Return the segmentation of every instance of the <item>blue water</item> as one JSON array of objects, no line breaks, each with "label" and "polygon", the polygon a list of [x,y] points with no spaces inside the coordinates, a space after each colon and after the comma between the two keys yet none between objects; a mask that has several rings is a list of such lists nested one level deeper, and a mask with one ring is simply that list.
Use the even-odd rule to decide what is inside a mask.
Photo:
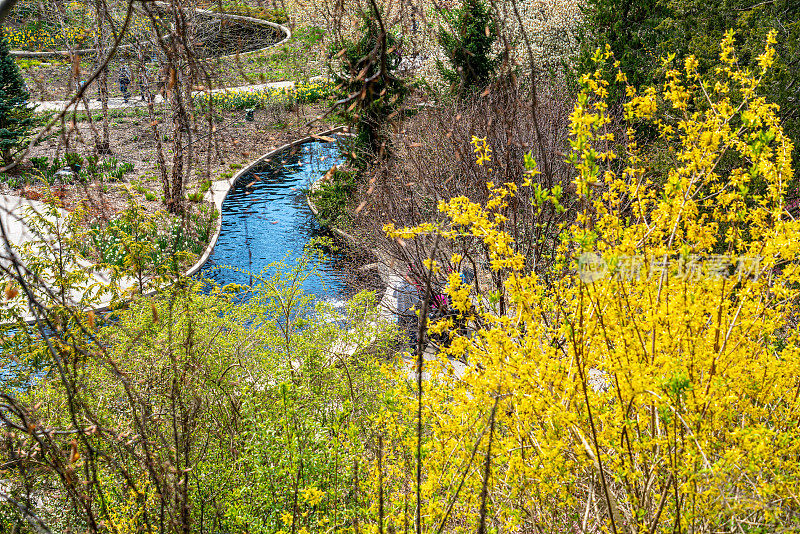
[{"label": "blue water", "polygon": [[[324,174],[332,165],[342,163],[342,158],[335,143],[313,142],[296,146],[260,164],[239,179],[230,191],[222,206],[222,229],[217,243],[209,259],[199,275],[211,279],[221,286],[233,283],[249,286],[259,281],[249,274],[257,274],[270,264],[283,260],[290,267],[302,253],[305,246],[311,239],[324,235],[306,202],[304,189]],[[347,259],[345,253],[328,251],[319,267],[320,276],[313,276],[307,279],[303,287],[305,291],[324,301],[339,305],[352,293],[348,286]],[[247,273],[238,272],[221,266],[233,266]],[[265,273],[268,277],[275,269],[270,269]]]},{"label": "blue water", "polygon": [[[334,143],[314,142],[300,145],[261,164],[240,178],[231,190],[222,205],[222,229],[214,251],[198,275],[213,280],[221,286],[233,283],[249,286],[257,282],[249,273],[258,274],[272,263],[284,260],[287,268],[291,268],[309,241],[315,238],[328,235],[319,225],[307,205],[304,190],[325,173],[332,165],[342,163],[342,158]],[[302,287],[305,291],[341,310],[347,299],[360,289],[378,289],[380,282],[375,274],[362,274],[353,267],[360,262],[355,257],[356,251],[346,249],[344,243],[337,243],[338,249],[327,249],[318,268],[319,276],[310,276]],[[8,361],[0,359],[0,387],[18,387],[28,381],[29,372],[38,373],[37,367],[21,369]],[[274,273],[274,268],[268,268],[264,274],[268,276]],[[245,291],[239,294],[241,298],[248,298],[249,294]],[[234,266],[238,271],[226,268],[220,266]]]}]

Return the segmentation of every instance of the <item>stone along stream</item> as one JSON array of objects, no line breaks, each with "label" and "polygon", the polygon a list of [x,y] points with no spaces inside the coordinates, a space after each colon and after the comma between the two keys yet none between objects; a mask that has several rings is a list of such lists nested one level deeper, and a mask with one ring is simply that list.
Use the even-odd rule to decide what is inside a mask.
[{"label": "stone along stream", "polygon": [[[223,202],[221,211],[222,227],[219,239],[208,261],[200,272],[200,276],[211,279],[221,286],[233,283],[248,286],[258,282],[252,277],[272,263],[285,260],[287,270],[302,255],[305,245],[314,238],[325,235],[307,205],[305,198],[305,188],[325,173],[332,165],[342,163],[342,158],[335,143],[315,141],[292,147],[258,164],[238,179]],[[308,277],[303,289],[317,298],[339,307],[356,291],[353,285],[354,277],[346,253],[327,251],[319,267],[319,276]],[[275,271],[271,269],[262,274],[269,276]]]}]

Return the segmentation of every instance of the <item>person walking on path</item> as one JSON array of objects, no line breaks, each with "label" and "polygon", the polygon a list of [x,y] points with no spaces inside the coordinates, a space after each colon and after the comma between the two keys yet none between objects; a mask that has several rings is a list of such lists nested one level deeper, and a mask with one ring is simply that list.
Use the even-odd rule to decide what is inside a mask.
[{"label": "person walking on path", "polygon": [[139,68],[138,83],[141,99],[141,100],[150,102],[153,98],[150,85],[150,81],[147,70],[146,66],[142,66]]},{"label": "person walking on path", "polygon": [[129,97],[128,87],[129,87],[131,80],[131,73],[129,67],[126,65],[124,65],[120,68],[118,80],[120,89],[125,103],[128,103]]}]

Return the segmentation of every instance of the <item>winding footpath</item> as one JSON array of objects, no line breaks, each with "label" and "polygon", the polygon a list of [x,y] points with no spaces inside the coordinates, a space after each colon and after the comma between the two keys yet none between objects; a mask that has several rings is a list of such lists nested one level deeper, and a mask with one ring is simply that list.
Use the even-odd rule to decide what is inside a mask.
[{"label": "winding footpath", "polygon": [[[215,89],[208,92],[212,94],[231,92],[255,93],[275,89],[291,90],[297,85],[295,81],[279,81],[267,83],[232,87]],[[43,101],[34,101],[29,104],[36,112],[60,112],[75,106],[76,111],[85,110],[87,106],[80,100],[73,100]],[[108,97],[107,102],[107,109],[132,109],[141,108],[145,110],[148,106],[148,102],[138,97],[131,96],[126,103],[122,97]],[[98,99],[87,99],[88,109],[93,111],[102,109],[102,101]],[[159,94],[153,97],[153,104],[157,105],[165,103],[163,96]],[[191,96],[197,96],[206,93],[205,91],[193,91]],[[322,78],[313,78],[309,81],[315,81]]]},{"label": "winding footpath", "polygon": [[[108,309],[114,297],[108,289],[115,285],[121,290],[130,290],[136,286],[135,281],[128,277],[113,281],[110,272],[100,269],[77,254],[64,253],[60,243],[71,238],[67,230],[69,213],[42,202],[9,195],[0,195],[0,266],[5,272],[19,270],[29,289],[42,301],[55,301],[86,309],[86,303],[91,302],[90,309]],[[29,324],[35,322],[35,315],[28,305],[28,298],[22,293],[12,299],[8,293],[0,306],[3,312],[21,318]],[[33,261],[32,256],[39,260],[45,259],[52,265],[35,277],[29,270]],[[80,280],[70,284],[67,292],[58,291],[58,270],[64,275]]]},{"label": "winding footpath", "polygon": [[[229,55],[219,56],[216,60],[223,60],[236,57],[240,58],[261,53],[284,44],[292,38],[292,31],[287,27],[280,24],[252,17],[240,15],[221,13],[199,8],[192,8],[193,12],[206,17],[230,21],[244,25],[255,25],[264,26],[272,29],[282,37],[275,42],[265,47],[246,52]],[[73,98],[69,100],[49,101],[34,101],[29,104],[35,111],[44,112],[60,112],[70,107],[86,109],[90,111],[102,109],[102,100],[86,98],[86,105],[81,106],[84,100]],[[81,55],[96,53],[96,49],[84,49],[75,51],[59,50],[40,52],[34,52],[19,50],[13,50],[8,53],[13,57],[26,58],[72,57],[76,54]],[[209,92],[213,94],[227,91],[250,92],[257,92],[271,89],[292,88],[296,85],[294,81],[280,81],[276,82],[215,89]],[[107,109],[124,109],[145,108],[149,105],[147,101],[133,97],[127,102],[121,97],[109,97],[107,101]],[[156,105],[164,102],[163,95],[155,95],[152,103]],[[169,8],[167,3],[156,1],[155,5],[160,7]],[[192,96],[200,95],[206,91],[193,91]],[[127,47],[132,45],[123,45]]]}]

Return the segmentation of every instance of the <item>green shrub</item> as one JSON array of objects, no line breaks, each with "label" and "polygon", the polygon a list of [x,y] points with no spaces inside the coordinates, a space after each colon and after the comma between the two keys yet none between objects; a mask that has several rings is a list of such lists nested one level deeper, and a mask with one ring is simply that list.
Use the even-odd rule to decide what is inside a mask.
[{"label": "green shrub", "polygon": [[86,170],[89,174],[93,176],[97,174],[99,169],[98,166],[98,157],[95,155],[90,155],[86,157]]},{"label": "green shrub", "polygon": [[29,69],[29,68],[41,65],[42,63],[41,61],[34,59],[16,59],[16,62],[19,68],[23,70]]},{"label": "green shrub", "polygon": [[[102,263],[119,268],[129,268],[133,265],[137,271],[166,271],[177,274],[190,255],[197,256],[203,252],[209,236],[210,221],[214,218],[205,207],[185,220],[160,211],[153,215],[147,213],[131,199],[129,206],[104,225],[96,224],[92,226],[84,253],[95,257]],[[149,192],[144,195],[149,200],[155,200],[155,195]]]},{"label": "green shrub", "polygon": [[347,208],[357,186],[355,171],[334,170],[327,179],[323,180],[310,194],[310,198],[319,211],[318,218],[321,225],[332,227],[340,227],[347,226],[349,222],[349,215]]},{"label": "green shrub", "polygon": [[34,169],[41,170],[39,171],[46,170],[48,167],[49,159],[46,155],[41,157],[33,157],[29,159]]},{"label": "green shrub", "polygon": [[462,7],[451,13],[445,12],[446,21],[452,31],[439,27],[438,42],[450,62],[449,67],[437,59],[437,66],[444,79],[460,92],[480,91],[490,83],[499,62],[498,58],[492,53],[492,47],[498,36],[497,27],[490,10],[481,0],[467,0]]},{"label": "green shrub", "polygon": [[[594,72],[593,57],[596,49],[608,46],[632,86],[640,90],[649,85],[659,85],[665,82],[667,70],[681,65],[690,54],[697,57],[699,74],[708,76],[711,84],[722,78],[722,73],[715,71],[719,56],[718,44],[729,29],[734,30],[742,64],[755,71],[759,70],[759,60],[767,34],[771,31],[777,31],[776,60],[773,69],[766,74],[759,87],[759,94],[780,106],[779,115],[785,130],[791,139],[800,139],[800,101],[797,97],[800,77],[800,1],[751,2],[746,0],[709,0],[702,2],[687,2],[683,0],[587,0],[584,12],[585,24],[581,38],[581,51],[577,66],[578,75]],[[623,89],[612,84],[610,98],[612,107],[626,98]],[[795,143],[793,155],[796,166],[800,160],[799,144]],[[733,105],[742,100],[738,91],[731,91]],[[674,55],[675,62],[664,64],[663,58]]]},{"label": "green shrub", "polygon": [[[61,523],[83,525],[87,515],[126,533],[151,531],[168,513],[182,531],[220,533],[272,534],[287,526],[289,513],[296,533],[334,531],[331,527],[360,521],[371,497],[366,486],[354,493],[352,480],[367,477],[375,441],[373,432],[387,386],[379,367],[389,352],[390,331],[375,328],[378,316],[373,294],[361,293],[350,302],[341,323],[325,320],[333,311],[297,288],[317,272],[312,260],[303,258],[295,267],[281,263],[254,274],[253,298],[247,302],[235,301],[226,290],[202,291],[200,282],[172,284],[154,297],[137,297],[107,322],[91,313],[79,313],[51,338],[70,362],[68,374],[44,373],[25,398],[38,407],[37,418],[43,428],[63,428],[68,420],[90,421],[102,430],[83,441],[70,432],[55,432],[42,457],[88,458],[102,450],[89,472],[60,463],[73,473],[67,478],[44,462],[4,472],[4,492],[20,487],[38,494],[84,488],[89,475],[103,481],[103,492],[88,492],[85,501],[42,499],[34,511],[45,520],[48,532],[72,532]],[[44,340],[27,335],[8,351],[27,363],[49,350]],[[4,460],[18,451],[10,448],[25,439],[26,427],[9,427],[0,445]],[[108,349],[99,357],[77,359],[72,346],[89,337]],[[330,343],[345,338],[354,353],[331,356]],[[135,425],[139,413],[145,413],[146,426],[134,436],[123,433]],[[65,398],[76,388],[87,400],[70,404]],[[6,527],[6,515],[0,515],[0,531],[13,532]],[[183,491],[184,501],[176,504],[175,495]],[[15,401],[18,392],[4,389]],[[169,476],[176,464],[178,476]]]},{"label": "green shrub", "polygon": [[82,168],[84,161],[83,157],[77,153],[69,152],[65,154],[65,162],[68,167],[74,172],[78,172]]},{"label": "green shrub", "polygon": [[293,35],[293,37],[303,42],[306,46],[310,47],[319,43],[324,39],[325,31],[324,29],[316,26],[307,26],[297,30]]},{"label": "green shrub", "polygon": [[0,29],[0,159],[5,164],[10,164],[18,153],[26,148],[30,141],[30,135],[37,122],[32,110],[27,107],[29,95],[19,69],[15,62],[10,56],[4,30]]}]

